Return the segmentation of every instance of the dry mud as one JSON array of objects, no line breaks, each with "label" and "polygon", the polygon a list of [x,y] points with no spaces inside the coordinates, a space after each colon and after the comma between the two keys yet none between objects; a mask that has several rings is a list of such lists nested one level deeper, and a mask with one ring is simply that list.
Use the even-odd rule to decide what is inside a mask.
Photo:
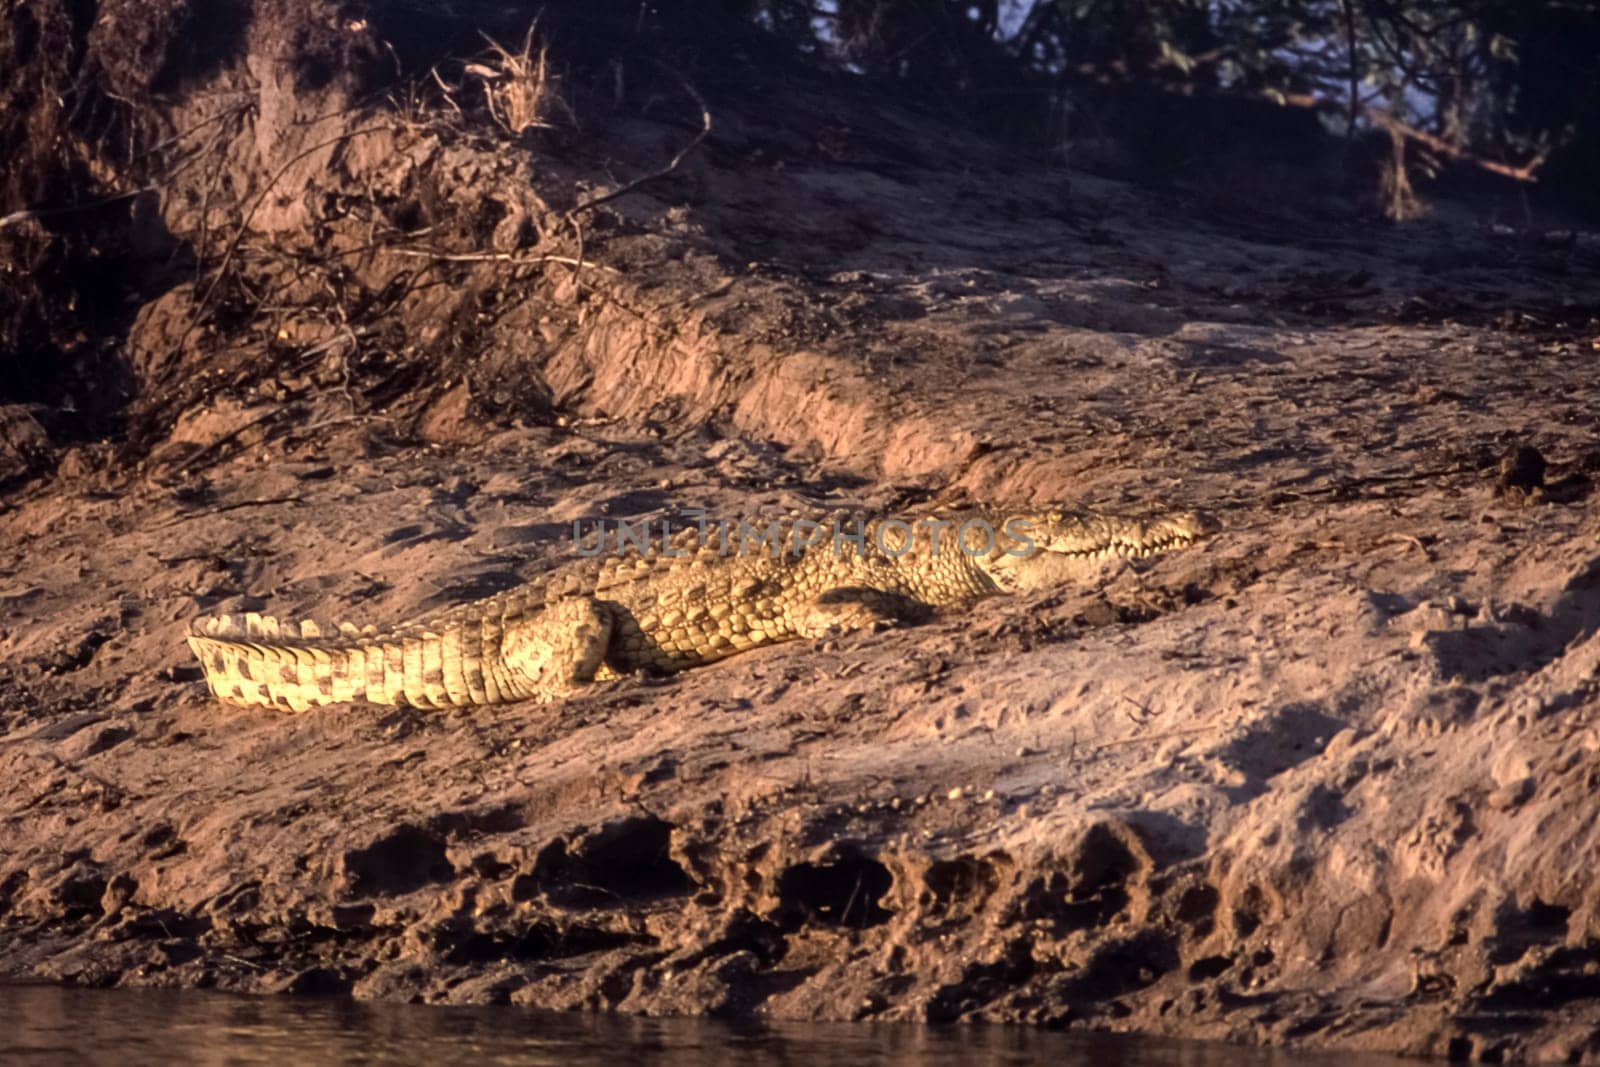
[{"label": "dry mud", "polygon": [[[659,166],[696,131],[687,102],[558,144],[375,111],[334,114],[340,88],[293,85],[255,46],[172,105],[177,128],[246,93],[208,159],[149,206],[176,240],[207,228],[234,281],[177,283],[139,303],[116,347],[133,387],[124,442],[59,440],[41,409],[6,408],[0,570],[0,974],[57,981],[793,1019],[992,1020],[1467,1058],[1600,1061],[1600,560],[1597,260],[1590,240],[1553,248],[1456,206],[1397,231],[1240,196],[1153,191],[1007,159],[909,112],[834,117],[837,100],[801,84],[767,125],[732,110],[678,171],[586,213],[581,257],[563,211]],[[689,507],[735,518],[818,504],[878,510],[960,500],[1214,511],[1226,530],[1202,549],[1110,568],[1083,587],[979,606],[920,626],[763,650],[679,677],[611,683],[569,703],[434,713],[356,705],[287,717],[210,702],[182,640],[194,616],[250,609],[382,623],[512,585],[570,556],[573,519],[682,516]]]}]

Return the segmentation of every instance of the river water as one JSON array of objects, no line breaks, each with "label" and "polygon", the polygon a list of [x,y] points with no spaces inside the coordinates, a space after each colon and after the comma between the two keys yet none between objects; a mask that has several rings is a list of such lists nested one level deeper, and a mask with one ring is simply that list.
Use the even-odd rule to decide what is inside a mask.
[{"label": "river water", "polygon": [[1387,1057],[1294,1054],[1207,1044],[1118,1037],[1086,1037],[1011,1027],[945,1027],[826,1024],[727,1025],[709,1021],[543,1013],[508,1007],[466,1008],[358,1003],[339,999],[243,997],[201,992],[66,989],[42,986],[0,986],[0,1065],[38,1067],[87,1064],[200,1064],[221,1067],[416,1064],[437,1067],[512,1065],[578,1067],[622,1064],[626,1067],[808,1067],[812,1065],[862,1065],[891,1067],[1335,1067],[1400,1063]]}]

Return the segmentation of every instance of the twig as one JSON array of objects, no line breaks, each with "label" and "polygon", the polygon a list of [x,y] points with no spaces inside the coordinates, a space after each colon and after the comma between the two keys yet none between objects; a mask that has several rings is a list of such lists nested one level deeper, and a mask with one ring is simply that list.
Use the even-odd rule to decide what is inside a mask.
[{"label": "twig", "polygon": [[675,171],[683,161],[712,132],[713,122],[708,105],[695,87],[679,72],[671,70],[680,83],[701,109],[702,127],[695,137],[678,152],[666,166],[629,182],[614,190],[582,202],[568,211],[566,215],[570,219],[581,213],[630,193],[647,183],[669,175]]},{"label": "twig", "polygon": [[129,164],[139,162],[152,155],[181,142],[193,134],[215,123],[250,110],[255,106],[253,93],[239,91],[231,91],[207,95],[208,100],[217,96],[244,96],[245,102],[226,107],[207,118],[199,121],[156,144],[145,149],[131,159]]},{"label": "twig", "polygon": [[1347,140],[1354,142],[1360,115],[1360,68],[1355,26],[1354,0],[1341,0],[1342,11],[1344,19],[1349,68],[1348,73],[1348,117]]},{"label": "twig", "polygon": [[[1459,147],[1436,135],[1419,129],[1402,121],[1387,109],[1369,105],[1365,109],[1366,116],[1378,126],[1402,137],[1416,142],[1456,162],[1469,164],[1521,183],[1537,183],[1537,172],[1547,160],[1547,152],[1540,152],[1519,167],[1487,159],[1465,148]],[[1266,97],[1282,105],[1314,110],[1341,111],[1342,105],[1312,93],[1286,93]],[[1262,94],[1255,94],[1256,98],[1262,98]]]},{"label": "twig", "polygon": [[[194,286],[198,288],[204,268],[204,260],[208,249],[211,232],[209,220],[212,194],[226,170],[226,166],[218,166],[211,174],[205,185],[199,210],[199,238],[194,242],[195,258],[195,269]],[[218,142],[227,129],[225,124],[218,132],[207,151]]]},{"label": "twig", "polygon": [[[840,925],[847,925],[849,915],[853,908],[862,887],[864,876],[858,872],[857,879],[843,910],[840,915],[839,919]],[[866,915],[864,911],[863,918],[863,928],[865,925]]]},{"label": "twig", "polygon": [[582,224],[574,214],[568,213],[565,217],[567,222],[571,225],[575,235],[577,258],[572,270],[572,274],[575,286],[584,264],[585,248],[585,238]]},{"label": "twig", "polygon": [[160,186],[152,184],[137,189],[107,197],[74,205],[52,208],[25,209],[13,212],[0,218],[0,231],[23,221],[89,210],[134,198],[148,192],[156,191]]},{"label": "twig", "polygon": [[227,270],[240,243],[254,216],[277,183],[295,164],[322,149],[365,134],[377,132],[403,132],[404,128],[389,123],[350,131],[316,143],[293,156],[275,171],[246,211],[226,249],[211,282],[198,302],[188,326],[175,348],[181,349],[188,336],[195,328]]},{"label": "twig", "polygon": [[1430,550],[1418,537],[1402,533],[1393,533],[1380,544],[1384,545],[1393,544],[1406,544],[1414,547],[1421,552],[1425,559],[1431,562],[1434,558]]},{"label": "twig", "polygon": [[294,503],[306,503],[305,498],[298,496],[285,496],[283,497],[255,499],[219,505],[183,514],[156,528],[165,529],[196,518],[209,516],[247,508]]},{"label": "twig", "polygon": [[463,115],[460,108],[453,100],[453,90],[445,83],[438,71],[437,65],[429,68],[429,74],[442,92],[446,101],[459,116]]},{"label": "twig", "polygon": [[450,253],[418,248],[391,248],[385,250],[395,254],[451,262],[505,262],[523,264],[554,262],[577,267],[586,267],[621,274],[619,269],[602,264],[585,263],[576,258],[545,253],[523,256],[512,253]]},{"label": "twig", "polygon": [[1164,740],[1179,737],[1196,735],[1215,731],[1221,727],[1213,725],[1179,729],[1144,735],[1117,739],[1099,744],[1088,750],[1091,754],[1115,747]]},{"label": "twig", "polygon": [[365,413],[355,413],[332,417],[314,422],[308,425],[295,427],[293,432],[300,433],[305,433],[335,425],[366,420],[371,420],[391,423],[395,421],[392,417],[370,412]]},{"label": "twig", "polygon": [[182,466],[194,470],[203,458],[209,462],[211,453],[218,451],[225,445],[230,443],[246,431],[264,423],[284,409],[273,407],[263,414],[243,424],[204,447],[197,453],[186,461]]},{"label": "twig", "polygon": [[580,275],[584,264],[585,244],[584,232],[577,215],[634,191],[645,184],[673,173],[683,161],[711,132],[713,123],[709,108],[702,96],[681,72],[662,66],[673,74],[701,109],[702,128],[663,168],[635,179],[608,193],[581,202],[562,216],[573,228],[577,245],[577,258],[573,266],[574,280]]},{"label": "twig", "polygon": [[[344,323],[339,323],[339,335],[300,350],[298,357],[308,361],[303,366],[309,366],[310,357],[330,352],[344,342],[349,342],[350,352],[362,348],[362,340],[377,330],[372,326],[358,326],[354,330]],[[350,390],[349,371],[346,371],[346,381],[343,388],[348,395]]]},{"label": "twig", "polygon": [[[0,230],[27,220],[93,209],[136,197],[147,192],[156,192],[170,184],[173,177],[185,168],[181,166],[160,183],[151,183],[130,191],[83,203],[55,208],[25,209],[0,217]],[[131,162],[135,162],[181,141],[214,123],[228,120],[249,110],[254,104],[246,103],[226,108],[132,157]]]},{"label": "twig", "polygon": [[1367,107],[1367,114],[1378,124],[1445,156],[1453,161],[1473,164],[1482,169],[1522,183],[1533,183],[1539,181],[1536,172],[1547,161],[1547,153],[1539,152],[1521,166],[1514,166],[1486,159],[1470,151],[1452,144],[1439,136],[1406,124],[1385,108]]},{"label": "twig", "polygon": [[219,953],[218,957],[234,963],[251,968],[258,971],[263,971],[267,969],[264,965],[240,956],[228,953]]}]

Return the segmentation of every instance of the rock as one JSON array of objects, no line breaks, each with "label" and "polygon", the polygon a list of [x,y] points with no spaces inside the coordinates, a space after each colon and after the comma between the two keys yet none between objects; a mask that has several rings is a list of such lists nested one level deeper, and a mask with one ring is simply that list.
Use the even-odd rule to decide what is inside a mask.
[{"label": "rock", "polygon": [[47,467],[54,453],[50,437],[29,406],[17,404],[0,404],[0,486],[25,479],[41,472]]},{"label": "rock", "polygon": [[1516,489],[1528,492],[1544,486],[1547,462],[1539,449],[1529,445],[1517,445],[1508,451],[1499,463],[1498,486],[1504,490]]}]

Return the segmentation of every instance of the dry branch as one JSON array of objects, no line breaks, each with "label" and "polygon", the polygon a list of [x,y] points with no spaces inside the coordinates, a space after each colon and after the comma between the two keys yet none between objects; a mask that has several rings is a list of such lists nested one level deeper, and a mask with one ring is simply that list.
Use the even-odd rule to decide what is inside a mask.
[{"label": "dry branch", "polygon": [[633,180],[614,190],[581,202],[566,213],[569,220],[579,214],[632,192],[647,183],[667,176],[675,172],[687,156],[706,139],[712,130],[713,124],[712,116],[704,99],[691,83],[680,73],[674,70],[673,74],[699,107],[701,111],[702,126],[698,133],[662,168]]},{"label": "dry branch", "polygon": [[208,286],[197,303],[189,324],[178,343],[180,347],[199,322],[200,318],[225,274],[253,218],[279,180],[296,164],[321,149],[370,133],[379,132],[402,132],[404,127],[386,123],[362,128],[320,141],[294,155],[275,171],[257,195],[239,223]]},{"label": "dry branch", "polygon": [[620,274],[618,269],[603,264],[585,263],[576,258],[546,253],[527,255],[497,252],[451,253],[422,248],[390,248],[385,250],[394,254],[446,262],[503,262],[517,264],[538,264],[553,262],[576,267],[580,266]]},{"label": "dry branch", "polygon": [[1535,172],[1546,162],[1547,153],[1540,152],[1521,166],[1514,166],[1483,158],[1436,135],[1406,124],[1386,109],[1367,107],[1367,114],[1375,123],[1454,161],[1471,164],[1489,172],[1520,182],[1531,183],[1539,181]]},{"label": "dry branch", "polygon": [[54,208],[26,209],[13,212],[0,218],[0,231],[24,221],[90,210],[134,198],[145,193],[156,191],[159,187],[155,185],[147,185],[130,191],[78,204]]}]

